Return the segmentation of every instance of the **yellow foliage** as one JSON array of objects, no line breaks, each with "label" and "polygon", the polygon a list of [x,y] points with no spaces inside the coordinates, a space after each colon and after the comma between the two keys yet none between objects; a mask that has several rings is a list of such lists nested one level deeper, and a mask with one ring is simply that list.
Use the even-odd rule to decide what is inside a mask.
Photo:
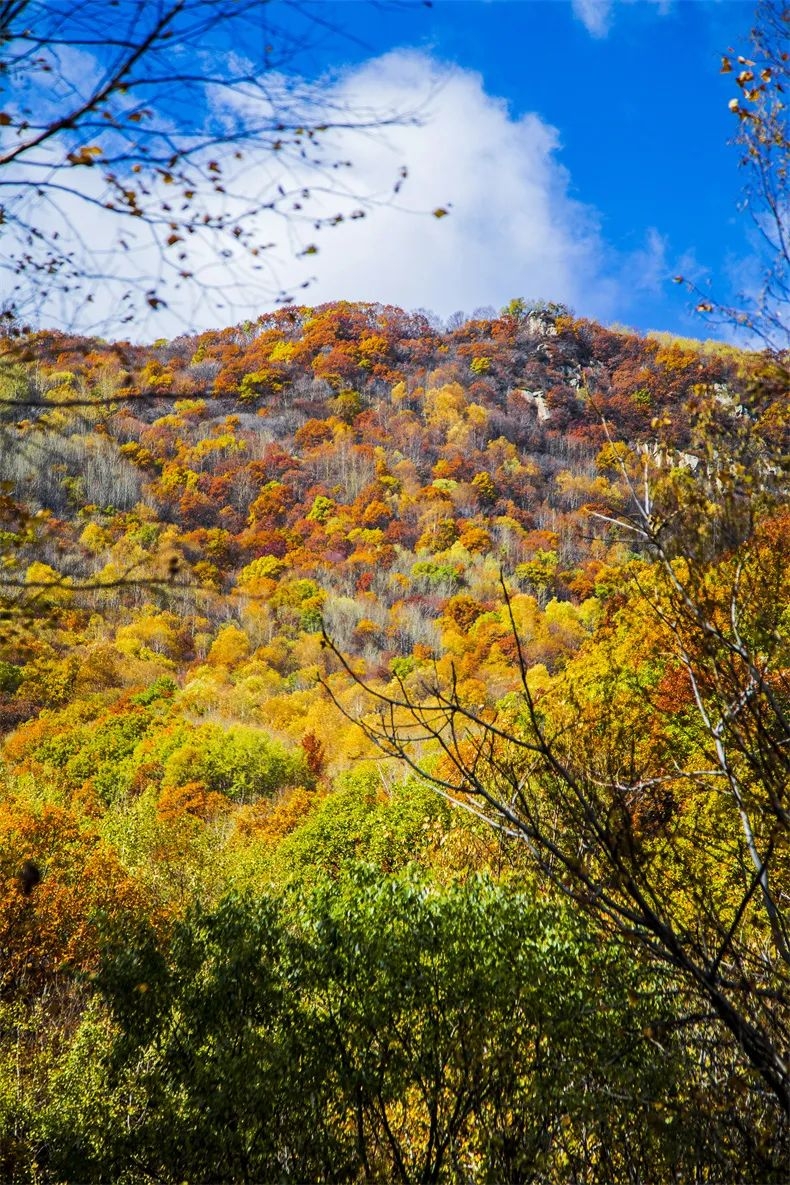
[{"label": "yellow foliage", "polygon": [[233,666],[247,658],[250,652],[250,641],[244,630],[233,624],[229,624],[220,630],[208,653],[207,663],[212,666]]},{"label": "yellow foliage", "polygon": [[237,586],[248,591],[261,580],[273,581],[288,567],[286,562],[271,555],[266,555],[259,557],[241,569],[237,578]]},{"label": "yellow foliage", "polygon": [[245,442],[238,439],[230,433],[205,438],[199,441],[190,451],[190,456],[195,460],[202,460],[212,453],[226,453],[243,452],[246,448]]},{"label": "yellow foliage", "polygon": [[115,644],[120,652],[135,657],[174,660],[181,656],[182,644],[179,634],[180,620],[170,612],[144,612],[135,621],[118,629],[116,633]]},{"label": "yellow foliage", "polygon": [[99,554],[108,548],[112,543],[112,537],[110,533],[96,523],[92,522],[87,524],[80,536],[80,544],[94,554]]},{"label": "yellow foliage", "polygon": [[457,423],[467,406],[466,394],[460,384],[456,382],[437,388],[428,388],[425,393],[424,405],[426,421],[433,426],[446,429]]},{"label": "yellow foliage", "polygon": [[49,565],[36,561],[28,566],[25,576],[25,583],[30,586],[38,586],[41,590],[38,595],[39,604],[57,604],[62,605],[70,603],[74,598],[69,586],[73,583],[70,578],[62,576]]},{"label": "yellow foliage", "polygon": [[227,677],[227,672],[222,670],[214,671],[208,667],[200,667],[183,689],[181,697],[181,704],[184,711],[200,716],[218,711],[224,692],[222,677]]},{"label": "yellow foliage", "polygon": [[278,341],[273,346],[269,356],[269,362],[289,362],[293,358],[295,351],[295,345],[291,343],[283,341]]}]

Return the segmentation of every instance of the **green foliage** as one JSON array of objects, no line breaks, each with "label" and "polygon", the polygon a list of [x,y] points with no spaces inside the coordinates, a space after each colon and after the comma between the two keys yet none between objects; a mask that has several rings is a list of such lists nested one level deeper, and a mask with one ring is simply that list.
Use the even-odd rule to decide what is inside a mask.
[{"label": "green foliage", "polygon": [[455,592],[462,584],[462,579],[456,566],[448,563],[436,563],[432,561],[424,560],[415,563],[412,568],[412,575],[415,580],[424,581],[429,587],[449,589]]},{"label": "green foliage", "polygon": [[95,789],[106,802],[114,801],[125,792],[128,782],[129,760],[152,721],[146,712],[139,707],[103,716],[99,721],[91,721],[45,739],[33,752],[36,760],[57,770],[58,783],[70,792],[79,789],[86,780],[92,779]]},{"label": "green foliage", "polygon": [[538,550],[531,560],[517,566],[515,572],[516,576],[543,594],[555,584],[559,563],[559,558],[557,552],[553,550]]},{"label": "green foliage", "polygon": [[391,660],[390,667],[392,674],[398,678],[402,679],[408,676],[416,667],[416,661],[412,656],[405,657],[397,657]]},{"label": "green foliage", "polygon": [[178,685],[172,677],[164,675],[158,678],[144,690],[130,697],[130,702],[139,706],[146,707],[159,700],[166,700],[171,699],[178,689]]},{"label": "green foliage", "polygon": [[502,316],[511,316],[520,319],[526,317],[529,311],[527,303],[522,297],[512,299],[502,308]]},{"label": "green foliage", "polygon": [[[103,1043],[105,1117],[96,1124],[95,1090],[82,1091],[78,1072],[68,1075],[71,1107],[54,1115],[53,1157],[57,1173],[87,1181],[129,1179],[252,1181],[324,1179],[330,1163],[341,1172],[349,1153],[341,1122],[328,1132],[323,1112],[327,1093],[322,1081],[327,1056],[304,1029],[298,960],[289,950],[288,938],[273,900],[229,898],[210,914],[193,911],[186,923],[178,926],[166,951],[160,948],[149,931],[115,948],[98,981],[114,1022],[114,1035]],[[120,1098],[125,1099],[125,1124],[107,1123]]]},{"label": "green foliage", "polygon": [[283,563],[274,556],[266,555],[254,560],[240,571],[237,582],[241,589],[260,579],[276,579],[281,573],[284,567]]},{"label": "green foliage", "polygon": [[276,883],[317,883],[329,876],[337,876],[359,860],[367,861],[389,872],[400,870],[412,862],[426,857],[428,851],[449,828],[451,820],[450,808],[429,788],[416,781],[399,782],[386,791],[377,768],[373,767],[339,778],[334,791],[296,831],[282,842],[269,865],[268,874]]},{"label": "green foliage", "polygon": [[309,512],[307,518],[312,521],[323,522],[327,520],[335,511],[336,505],[334,500],[323,495],[317,495]]},{"label": "green foliage", "polygon": [[19,667],[11,663],[4,661],[0,661],[0,692],[7,695],[13,695],[18,689],[24,678],[24,673]]},{"label": "green foliage", "polygon": [[308,632],[318,632],[321,628],[321,609],[326,595],[316,582],[310,579],[301,578],[282,582],[271,596],[269,603],[276,612],[282,625],[286,626],[291,625]]},{"label": "green foliage", "polygon": [[289,750],[258,729],[236,724],[227,729],[212,724],[205,724],[183,734],[181,743],[171,751],[164,762],[162,782],[163,787],[175,787],[197,781],[203,783],[208,790],[222,794],[237,802],[249,802],[261,796],[269,796],[288,786],[310,786],[312,782],[304,751],[298,748]]},{"label": "green foliage", "polygon": [[42,1118],[56,1179],[156,1181],[345,1180],[466,1181],[472,1164],[476,1180],[592,1180],[663,1179],[693,1173],[711,1150],[697,1144],[694,1117],[672,1108],[655,1123],[653,1111],[686,1057],[668,1036],[661,1060],[644,1034],[672,1020],[663,986],[613,945],[596,942],[568,909],[549,906],[481,879],[441,891],[418,876],[384,877],[363,866],[341,881],[289,899],[227,897],[213,912],[192,911],[165,945],[145,930],[112,945],[97,981],[112,1023],[90,1015],[55,1078],[61,1098]]},{"label": "green foliage", "polygon": [[364,401],[358,392],[351,390],[341,392],[331,403],[333,413],[346,423],[351,424],[355,418],[364,408]]}]

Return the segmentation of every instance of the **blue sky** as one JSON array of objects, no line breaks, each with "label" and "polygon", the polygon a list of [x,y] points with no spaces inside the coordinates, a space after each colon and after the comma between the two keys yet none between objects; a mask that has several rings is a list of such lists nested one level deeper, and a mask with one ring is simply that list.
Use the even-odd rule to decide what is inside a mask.
[{"label": "blue sky", "polygon": [[[742,48],[755,15],[751,0],[434,0],[430,7],[417,0],[274,0],[249,9],[204,45],[172,40],[159,73],[132,81],[126,102],[150,104],[144,125],[166,139],[176,127],[183,138],[253,126],[240,156],[224,152],[221,214],[241,221],[261,250],[256,256],[220,232],[190,233],[183,249],[194,281],[164,289],[167,305],[134,321],[137,334],[155,337],[238,322],[277,306],[279,292],[312,305],[339,299],[374,301],[431,310],[442,317],[503,305],[516,296],[566,303],[582,316],[698,337],[712,334],[672,275],[685,274],[726,304],[756,273],[748,215],[738,208],[744,180],[730,139],[736,131],[731,77],[720,75],[721,56],[732,46]],[[163,284],[163,255],[155,224],[106,211],[107,186],[101,169],[81,169],[66,174],[67,189],[34,212],[40,225],[78,255],[87,242],[86,274],[98,276],[81,306],[69,285],[56,286],[37,312],[39,322],[114,330],[125,288]],[[322,157],[325,166],[274,150],[281,101],[290,120],[329,126],[309,155]],[[108,65],[90,30],[87,43],[57,64],[76,94],[90,88]],[[169,211],[172,193],[155,172],[148,181],[150,207]],[[185,53],[198,60],[195,86],[172,88],[169,74],[183,70]],[[113,31],[107,12],[135,15],[137,6],[96,2],[96,11]],[[30,200],[31,186],[22,166],[20,201]],[[223,71],[243,84],[223,88],[214,81]],[[45,154],[37,168],[48,170],[58,162]],[[268,69],[261,69],[262,48],[269,43]],[[347,159],[350,169],[328,167]]]},{"label": "blue sky", "polygon": [[[497,191],[501,174],[510,176],[506,133],[499,146],[502,155],[482,164],[493,196],[491,234],[485,235],[486,197],[469,173],[476,168],[474,154],[443,180],[437,169],[428,194],[425,171],[403,197],[413,214],[384,220],[377,246],[375,214],[358,252],[380,257],[370,260],[370,275],[359,276],[351,238],[344,244],[345,278],[330,246],[314,262],[317,285],[310,300],[334,295],[399,301],[416,291],[389,274],[392,255],[407,257],[421,205],[452,203],[450,217],[430,226],[438,263],[421,226],[419,260],[426,273],[424,304],[446,315],[453,300],[428,275],[446,264],[448,240],[462,253],[467,240],[480,261],[479,305],[521,295],[570,300],[579,312],[636,326],[699,334],[707,331],[690,309],[690,297],[670,281],[679,270],[712,282],[715,293],[732,296],[732,277],[744,272],[750,252],[747,218],[737,209],[743,181],[736,149],[728,144],[736,124],[726,105],[734,93],[731,81],[720,74],[721,55],[748,35],[754,6],[740,0],[612,0],[435,0],[431,9],[417,3],[372,5],[352,0],[319,5],[321,15],[348,35],[322,34],[297,63],[308,75],[330,70],[343,75],[346,87],[375,102],[377,59],[388,54],[384,99],[401,98],[391,84],[401,62],[410,61],[405,94],[455,75],[474,89],[480,110],[489,103],[499,111],[503,130],[533,119],[533,130],[551,130],[551,141],[518,171],[547,164],[539,187],[558,208],[557,283],[552,291],[552,267],[532,267],[528,245],[511,252],[501,226],[509,219],[506,199]],[[458,287],[458,307],[472,311],[474,270],[471,260]],[[480,160],[483,129],[476,129],[474,95],[461,104]],[[427,144],[440,133],[429,101],[421,134]],[[472,218],[477,232],[455,243],[454,218],[465,230]],[[451,130],[445,110],[442,139],[463,138],[463,125]],[[508,188],[514,206],[529,210],[516,182]],[[541,235],[551,237],[552,227],[537,220]],[[498,263],[503,274],[501,290],[494,281]],[[523,261],[522,284],[513,256]],[[569,281],[577,257],[577,282]],[[416,137],[401,145],[405,156]]]}]

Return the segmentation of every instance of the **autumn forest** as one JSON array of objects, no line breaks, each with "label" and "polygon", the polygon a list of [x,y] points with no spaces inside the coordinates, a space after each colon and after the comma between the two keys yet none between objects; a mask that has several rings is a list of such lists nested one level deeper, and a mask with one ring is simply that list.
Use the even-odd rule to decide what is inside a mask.
[{"label": "autumn forest", "polygon": [[569,1182],[785,1180],[788,1151],[787,928],[788,512],[783,478],[788,429],[785,378],[769,354],[601,326],[556,305],[517,301],[450,321],[370,303],[290,307],[229,329],[138,346],[53,332],[30,333],[3,372],[0,885],[0,1165],[8,1182],[238,1181]]},{"label": "autumn forest", "polygon": [[786,1185],[790,1153],[790,145],[787,0],[688,4],[574,0],[561,4],[256,0],[14,0],[0,4],[0,1183],[34,1185]]}]

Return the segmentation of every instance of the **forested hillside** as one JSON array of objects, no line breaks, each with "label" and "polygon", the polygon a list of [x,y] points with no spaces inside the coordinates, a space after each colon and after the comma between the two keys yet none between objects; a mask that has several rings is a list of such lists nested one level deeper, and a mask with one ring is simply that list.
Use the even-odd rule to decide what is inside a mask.
[{"label": "forested hillside", "polygon": [[8,1181],[241,1181],[568,1182],[785,1180],[788,1154],[788,732],[790,656],[787,375],[775,358],[578,320],[562,307],[513,303],[449,323],[377,304],[287,308],[234,328],[140,346],[42,331],[7,343],[1,380],[0,707],[0,1175]]}]

